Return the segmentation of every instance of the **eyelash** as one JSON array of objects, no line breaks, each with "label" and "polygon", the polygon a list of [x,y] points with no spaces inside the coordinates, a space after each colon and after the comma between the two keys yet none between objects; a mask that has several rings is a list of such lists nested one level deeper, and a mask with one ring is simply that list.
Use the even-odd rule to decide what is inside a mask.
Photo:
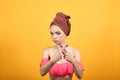
[{"label": "eyelash", "polygon": [[[57,32],[54,34],[60,35],[62,33]],[[51,33],[52,36],[54,33]]]},{"label": "eyelash", "polygon": [[60,35],[62,33],[56,32],[57,35]]},{"label": "eyelash", "polygon": [[50,34],[53,35],[53,33]]}]

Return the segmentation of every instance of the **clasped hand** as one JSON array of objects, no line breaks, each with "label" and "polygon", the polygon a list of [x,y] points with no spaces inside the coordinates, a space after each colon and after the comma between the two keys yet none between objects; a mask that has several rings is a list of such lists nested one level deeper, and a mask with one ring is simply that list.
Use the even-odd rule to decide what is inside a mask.
[{"label": "clasped hand", "polygon": [[51,58],[54,63],[55,63],[61,59],[62,59],[62,54],[63,56],[63,58],[67,61],[73,63],[71,62],[75,61],[75,58],[72,54],[72,49],[65,47],[67,48],[63,48],[59,49],[55,52],[53,57]]}]

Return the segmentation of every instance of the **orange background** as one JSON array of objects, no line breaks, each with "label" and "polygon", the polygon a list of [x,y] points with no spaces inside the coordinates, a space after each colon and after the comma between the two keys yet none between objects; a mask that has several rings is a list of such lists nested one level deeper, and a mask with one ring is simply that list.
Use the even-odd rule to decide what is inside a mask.
[{"label": "orange background", "polygon": [[[69,44],[79,49],[81,53],[81,59],[84,66],[85,67],[84,76],[82,80],[120,80],[120,25],[120,5],[119,7],[120,1],[118,0],[0,0],[0,80],[49,80],[49,76],[47,75],[43,77],[40,76],[39,71],[40,70],[39,66],[41,59],[41,54],[44,48],[49,46],[53,46],[54,44],[51,39],[49,31],[49,25],[56,13],[56,12],[61,11],[71,16],[70,20],[72,25],[72,30],[70,35],[67,40],[68,44]],[[73,80],[77,80],[77,79],[74,75]]]}]

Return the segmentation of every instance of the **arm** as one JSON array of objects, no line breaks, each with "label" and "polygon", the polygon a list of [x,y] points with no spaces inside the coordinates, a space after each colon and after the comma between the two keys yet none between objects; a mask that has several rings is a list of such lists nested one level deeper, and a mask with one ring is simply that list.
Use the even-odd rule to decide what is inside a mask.
[{"label": "arm", "polygon": [[49,60],[48,63],[44,64],[46,65],[41,66],[40,72],[41,76],[44,76],[49,70],[53,65],[53,64],[52,60]]},{"label": "arm", "polygon": [[[83,75],[82,69],[80,67],[78,63],[79,61],[80,63],[80,54],[78,50],[76,49],[73,51],[69,51],[71,52],[67,51],[68,52],[64,53],[65,55],[65,59],[70,62],[71,62],[74,68],[75,75],[79,78],[77,79],[81,79]],[[70,54],[73,54],[74,52],[74,56]]]},{"label": "arm", "polygon": [[[53,65],[53,64],[52,60],[49,60],[46,64],[41,66],[40,68],[40,72],[41,76],[44,76],[49,70]],[[48,56],[48,50],[45,49],[43,52],[43,59],[46,58],[48,59],[49,54]]]},{"label": "arm", "polygon": [[[41,76],[44,76],[50,69],[54,64],[62,58],[62,57],[59,52],[60,51],[58,51],[54,53],[55,55],[51,57],[49,61],[45,64],[41,66],[40,71]],[[43,53],[43,59],[47,58],[48,60],[49,57],[49,53],[51,53],[47,50],[49,49],[45,49]],[[53,50],[52,52],[54,52]]]},{"label": "arm", "polygon": [[77,59],[73,59],[72,62],[74,68],[75,74],[79,79],[81,79],[83,75],[82,69],[81,71],[79,64],[78,66],[78,62],[80,62],[80,55],[78,50],[75,55],[75,58]]}]

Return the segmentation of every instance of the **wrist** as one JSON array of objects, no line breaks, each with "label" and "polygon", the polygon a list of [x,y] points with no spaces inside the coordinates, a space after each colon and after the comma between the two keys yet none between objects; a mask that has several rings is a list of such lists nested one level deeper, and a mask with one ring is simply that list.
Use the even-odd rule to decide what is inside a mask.
[{"label": "wrist", "polygon": [[50,62],[52,65],[56,63],[55,62],[53,59],[50,59]]},{"label": "wrist", "polygon": [[72,61],[73,66],[74,65],[78,62],[74,59]]}]

